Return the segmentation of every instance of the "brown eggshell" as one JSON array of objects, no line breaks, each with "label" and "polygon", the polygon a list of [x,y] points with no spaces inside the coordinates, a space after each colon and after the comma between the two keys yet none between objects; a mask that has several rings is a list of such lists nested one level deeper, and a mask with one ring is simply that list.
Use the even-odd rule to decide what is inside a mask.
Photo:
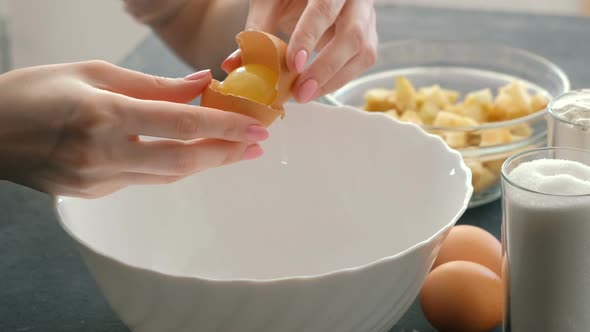
[{"label": "brown eggshell", "polygon": [[201,97],[201,106],[223,110],[242,114],[257,119],[263,125],[266,127],[270,126],[278,117],[284,117],[284,110],[282,107],[279,109],[275,109],[270,106],[258,103],[242,97],[231,95],[227,95],[220,92],[217,87],[221,83],[214,79],[209,86],[205,88]]},{"label": "brown eggshell", "polygon": [[500,324],[502,317],[502,281],[493,271],[479,264],[466,261],[453,261],[441,265],[432,271],[427,278],[420,292],[419,298],[422,310],[430,323],[441,332],[487,332]]},{"label": "brown eggshell", "polygon": [[249,30],[240,32],[236,37],[237,43],[242,53],[242,65],[253,64],[259,64],[264,65],[277,73],[279,78],[276,86],[277,94],[275,99],[272,104],[273,108],[279,108],[292,97],[292,86],[298,74],[289,70],[286,63],[286,58],[287,44],[279,38],[271,34],[260,31]]},{"label": "brown eggshell", "polygon": [[500,276],[502,275],[502,247],[500,241],[493,236],[492,234],[481,228],[469,225],[459,225],[454,227],[443,242],[436,259],[433,265],[433,269],[447,262],[461,260],[478,263],[488,268]]},{"label": "brown eggshell", "polygon": [[225,94],[219,91],[219,81],[213,80],[209,86],[205,89],[201,98],[201,106],[219,109],[243,114],[257,119],[266,127],[270,126],[278,117],[284,118],[284,110],[283,105],[292,95],[292,87],[294,82],[297,77],[297,73],[289,71],[286,64],[286,56],[287,44],[279,38],[273,35],[259,31],[242,31],[236,37],[237,43],[242,53],[242,65],[253,64],[260,64],[266,66],[278,74],[278,80],[275,87],[277,91],[275,99],[270,106],[266,105],[238,96],[229,94]]}]

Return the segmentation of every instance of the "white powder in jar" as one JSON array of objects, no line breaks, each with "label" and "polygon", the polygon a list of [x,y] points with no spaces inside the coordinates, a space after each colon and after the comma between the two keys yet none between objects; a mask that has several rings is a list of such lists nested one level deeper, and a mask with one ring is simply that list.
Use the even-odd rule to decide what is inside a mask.
[{"label": "white powder in jar", "polygon": [[551,115],[548,124],[549,145],[567,147],[586,149],[590,149],[590,90],[581,90],[577,91],[573,91],[562,96],[555,101],[551,106]]}]

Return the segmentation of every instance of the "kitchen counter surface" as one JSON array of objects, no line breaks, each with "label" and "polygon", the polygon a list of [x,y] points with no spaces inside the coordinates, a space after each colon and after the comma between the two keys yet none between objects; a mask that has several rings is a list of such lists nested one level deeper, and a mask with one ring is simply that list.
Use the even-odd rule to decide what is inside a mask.
[{"label": "kitchen counter surface", "polygon": [[[73,243],[60,228],[52,209],[50,197],[24,188],[0,181],[0,286],[0,331],[15,332],[37,331],[42,332],[122,332],[128,330],[111,311],[84,265]],[[582,18],[433,9],[389,6],[378,11],[378,24],[380,41],[399,39],[423,38],[445,40],[483,40],[501,43],[526,49],[544,56],[562,67],[569,76],[574,88],[590,87],[590,67],[585,62],[590,56],[590,19]],[[155,37],[150,36],[137,47],[120,65],[160,76],[181,77],[192,71],[181,63]],[[490,231],[499,238],[501,218],[501,206],[499,201],[467,211],[458,223],[478,225]],[[416,302],[391,332],[424,332],[435,331],[425,320]]]}]

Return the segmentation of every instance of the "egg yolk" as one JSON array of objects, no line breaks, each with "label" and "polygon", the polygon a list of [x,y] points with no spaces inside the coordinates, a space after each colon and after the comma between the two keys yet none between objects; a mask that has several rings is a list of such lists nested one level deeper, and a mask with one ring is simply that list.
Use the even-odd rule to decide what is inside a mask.
[{"label": "egg yolk", "polygon": [[276,84],[279,76],[269,68],[263,65],[257,64],[249,64],[238,68],[231,72],[221,84],[220,87],[222,93],[237,95],[262,104],[269,105],[273,102],[276,96]]}]

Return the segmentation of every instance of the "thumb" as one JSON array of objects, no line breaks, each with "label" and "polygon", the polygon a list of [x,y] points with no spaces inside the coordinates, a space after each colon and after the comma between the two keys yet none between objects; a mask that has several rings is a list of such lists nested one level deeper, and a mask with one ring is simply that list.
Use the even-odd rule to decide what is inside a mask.
[{"label": "thumb", "polygon": [[187,103],[195,99],[210,82],[212,77],[210,71],[206,70],[192,74],[184,78],[167,78],[146,74],[116,66],[108,63],[98,62],[82,63],[83,67],[81,71],[87,79],[88,83],[97,88],[139,99],[148,100],[157,100],[183,103]]},{"label": "thumb", "polygon": [[[272,33],[277,30],[278,20],[279,20],[278,13],[277,1],[273,0],[251,0],[245,28],[244,30],[251,30],[262,31]],[[228,74],[242,65],[241,52],[239,49],[235,51],[224,60],[221,67]]]},{"label": "thumb", "polygon": [[[276,3],[278,1],[272,0],[251,0],[245,28],[245,30],[254,30],[272,33],[277,29],[277,23],[278,21]],[[239,49],[235,51],[224,60],[221,67],[228,74],[237,68],[241,66],[241,53]]]},{"label": "thumb", "polygon": [[227,58],[226,58],[222,64],[221,68],[228,74],[232,72],[234,70],[242,65],[241,52],[239,49],[235,51]]}]

